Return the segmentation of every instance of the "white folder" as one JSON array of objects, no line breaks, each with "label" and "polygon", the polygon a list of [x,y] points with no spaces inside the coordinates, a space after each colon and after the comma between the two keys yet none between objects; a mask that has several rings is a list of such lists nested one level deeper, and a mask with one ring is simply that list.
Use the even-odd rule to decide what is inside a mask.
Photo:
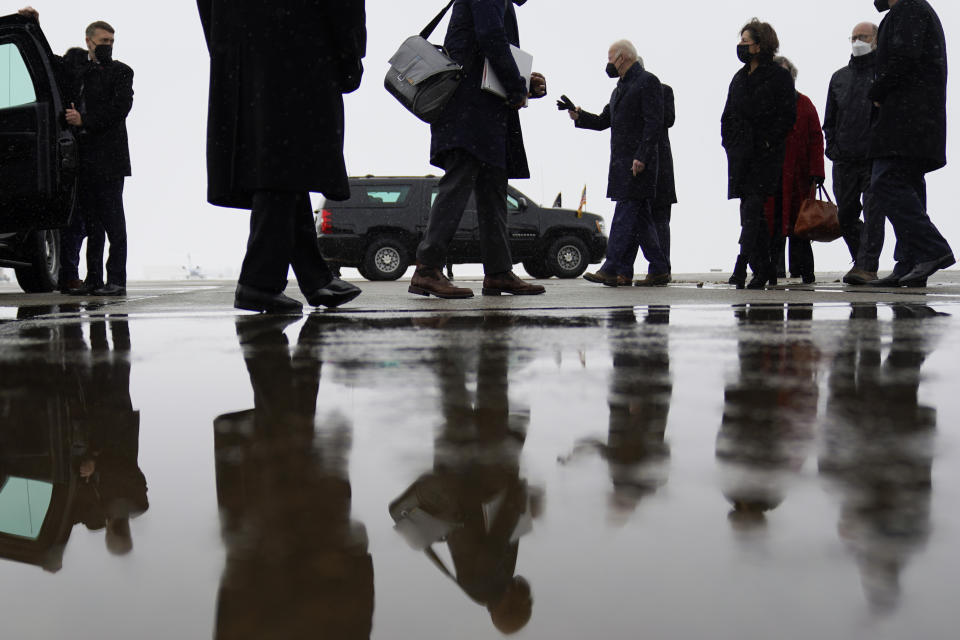
[{"label": "white folder", "polygon": [[[506,91],[496,74],[489,60],[485,59],[481,88],[505,99],[507,96]],[[529,92],[533,66],[533,56],[513,45],[509,45],[515,60],[521,76],[526,80],[528,90]]]}]

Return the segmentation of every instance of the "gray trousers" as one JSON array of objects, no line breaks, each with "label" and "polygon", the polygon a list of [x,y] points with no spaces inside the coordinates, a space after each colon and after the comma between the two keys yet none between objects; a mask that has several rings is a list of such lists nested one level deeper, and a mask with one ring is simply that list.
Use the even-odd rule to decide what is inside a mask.
[{"label": "gray trousers", "polygon": [[869,159],[861,161],[836,161],[833,166],[833,186],[838,208],[838,216],[844,239],[857,268],[873,272],[877,271],[885,237],[885,219],[881,216],[871,216],[864,206],[867,202],[867,195],[871,181],[872,163]]},{"label": "gray trousers", "polygon": [[439,184],[439,192],[431,210],[430,217],[424,237],[417,250],[417,262],[422,265],[442,269],[447,263],[448,248],[460,223],[471,194],[476,193],[480,248],[485,274],[494,274],[512,270],[513,263],[510,250],[507,226],[507,207],[506,203],[507,177],[506,170],[483,163],[465,150],[455,149],[446,154],[446,171]]}]

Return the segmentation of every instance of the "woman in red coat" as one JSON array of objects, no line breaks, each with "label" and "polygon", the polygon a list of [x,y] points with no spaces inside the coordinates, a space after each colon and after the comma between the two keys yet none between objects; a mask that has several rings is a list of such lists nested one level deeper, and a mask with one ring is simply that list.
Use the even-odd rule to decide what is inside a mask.
[{"label": "woman in red coat", "polygon": [[[825,178],[824,159],[824,140],[819,116],[815,107],[808,97],[797,91],[797,120],[786,140],[786,149],[782,179],[782,190],[779,196],[769,198],[766,205],[766,216],[774,239],[771,243],[772,265],[782,265],[787,236],[790,236],[790,272],[792,276],[801,276],[804,283],[809,284],[815,282],[813,253],[810,241],[792,236],[793,230],[802,202],[809,197],[812,186],[823,184]],[[776,57],[775,62],[790,71],[795,81],[798,74],[796,67],[786,58]]]}]

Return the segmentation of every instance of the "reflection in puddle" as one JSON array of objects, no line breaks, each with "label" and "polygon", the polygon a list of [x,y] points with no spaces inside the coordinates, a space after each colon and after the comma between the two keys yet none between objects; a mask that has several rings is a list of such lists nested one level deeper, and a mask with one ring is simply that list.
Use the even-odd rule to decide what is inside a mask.
[{"label": "reflection in puddle", "polygon": [[89,324],[88,343],[81,325],[27,325],[18,334],[18,347],[5,349],[0,366],[2,420],[0,434],[0,554],[10,559],[38,565],[49,571],[60,571],[66,546],[74,526],[80,524],[92,531],[103,531],[105,548],[114,555],[126,555],[134,548],[130,521],[148,509],[146,480],[138,465],[140,416],[132,405],[130,394],[130,337],[128,321],[124,316],[115,316]]},{"label": "reflection in puddle", "polygon": [[[262,316],[184,318],[81,316],[85,309],[32,309],[0,331],[0,557],[4,558],[5,630],[13,637],[109,636],[98,620],[122,625],[124,637],[145,636],[177,614],[181,637],[251,638],[494,637],[515,632],[530,638],[633,637],[852,637],[864,634],[863,611],[873,612],[869,637],[949,637],[953,612],[941,595],[960,567],[954,544],[960,521],[947,506],[955,503],[958,448],[939,446],[937,471],[948,480],[933,487],[935,439],[958,442],[956,402],[949,390],[960,348],[953,320],[924,305],[786,305],[619,309],[567,317],[561,312],[399,316],[316,314],[303,319]],[[59,611],[38,617],[52,598],[95,613],[80,621]],[[188,616],[165,605],[174,590]],[[124,602],[109,615],[97,606]]]}]

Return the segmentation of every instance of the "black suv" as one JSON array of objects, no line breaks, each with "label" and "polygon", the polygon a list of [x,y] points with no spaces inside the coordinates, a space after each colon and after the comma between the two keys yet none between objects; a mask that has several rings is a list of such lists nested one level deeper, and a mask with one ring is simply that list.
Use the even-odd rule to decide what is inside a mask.
[{"label": "black suv", "polygon": [[[356,267],[368,280],[394,280],[401,277],[415,260],[416,249],[424,234],[432,204],[437,195],[439,178],[433,176],[417,177],[367,177],[350,179],[352,198],[343,202],[328,202],[318,211],[317,230],[322,254],[333,267]],[[537,206],[514,187],[507,187],[508,229],[513,259],[522,263],[527,273],[536,278],[576,278],[584,272],[588,265],[603,260],[607,246],[603,218],[586,212],[579,219],[575,211]],[[472,196],[449,250],[450,264],[481,263],[476,205]]]},{"label": "black suv", "polygon": [[59,268],[59,228],[66,225],[73,209],[78,159],[75,140],[63,117],[65,111],[58,83],[53,54],[39,25],[33,20],[18,15],[0,16],[0,267],[14,267],[19,285],[27,292],[48,292],[56,288]]}]

